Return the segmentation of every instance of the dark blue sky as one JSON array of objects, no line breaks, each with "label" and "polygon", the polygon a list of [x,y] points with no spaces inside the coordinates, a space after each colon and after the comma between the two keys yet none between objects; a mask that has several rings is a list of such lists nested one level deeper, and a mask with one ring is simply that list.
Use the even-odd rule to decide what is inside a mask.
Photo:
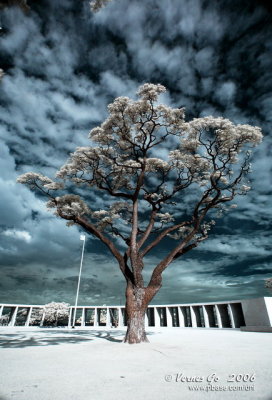
[{"label": "dark blue sky", "polygon": [[[114,0],[104,9],[94,15],[90,12],[89,1],[59,0],[30,1],[31,11],[24,15],[19,8],[9,8],[1,11],[2,34],[0,38],[1,66],[6,71],[0,86],[0,193],[0,302],[41,303],[52,301],[74,302],[81,250],[78,229],[66,225],[47,211],[43,200],[15,181],[22,172],[35,171],[52,177],[76,146],[88,145],[88,131],[105,119],[107,104],[120,94],[133,97],[139,85],[145,82],[161,83],[169,89],[169,95],[165,99],[171,106],[185,106],[188,118],[208,115],[223,116],[237,123],[247,123],[260,126],[265,136],[264,142],[254,153],[251,178],[253,190],[246,196],[237,201],[238,208],[218,222],[207,241],[168,268],[164,275],[163,287],[155,299],[154,303],[195,302],[263,296],[268,292],[263,288],[264,279],[271,276],[271,188],[272,56],[272,27],[271,10],[263,3],[255,1],[153,0]],[[117,304],[124,302],[124,282],[118,268],[104,247],[88,237],[79,304]],[[147,267],[151,268],[166,251],[167,244],[148,259]]]}]

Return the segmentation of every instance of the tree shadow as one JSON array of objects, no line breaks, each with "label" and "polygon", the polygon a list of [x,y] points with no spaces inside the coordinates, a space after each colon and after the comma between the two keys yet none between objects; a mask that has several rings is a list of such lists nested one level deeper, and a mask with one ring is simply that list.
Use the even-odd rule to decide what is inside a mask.
[{"label": "tree shadow", "polygon": [[[54,346],[64,344],[79,344],[85,342],[90,342],[96,339],[102,339],[111,342],[118,343],[122,343],[126,332],[119,330],[110,331],[96,330],[69,330],[65,331],[53,330],[48,330],[44,331],[30,332],[25,331],[12,334],[6,333],[0,340],[0,348],[21,348],[37,346]],[[153,332],[147,332],[147,336],[153,335]]]},{"label": "tree shadow", "polygon": [[[102,339],[112,342],[120,343],[123,341],[124,331],[116,331],[112,332],[104,331],[61,331],[51,330],[46,330],[46,332],[41,331],[33,332],[22,332],[15,334],[7,334],[0,339],[0,348],[20,348],[36,346],[45,346],[65,344],[76,344],[80,343],[93,341],[95,338]],[[122,338],[118,337],[122,336]]]}]

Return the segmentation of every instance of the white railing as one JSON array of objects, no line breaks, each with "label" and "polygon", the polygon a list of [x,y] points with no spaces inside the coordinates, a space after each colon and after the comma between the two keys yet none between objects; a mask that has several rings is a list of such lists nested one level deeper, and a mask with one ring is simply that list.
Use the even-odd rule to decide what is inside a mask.
[{"label": "white railing", "polygon": [[[147,310],[145,320],[147,327],[190,327],[195,328],[199,327],[208,328],[238,328],[245,325],[245,318],[243,308],[243,301],[229,301],[227,302],[215,302],[184,304],[154,305],[150,305]],[[122,327],[126,326],[125,306],[78,306],[76,309],[76,326],[85,327]],[[5,326],[38,326],[43,327],[46,323],[44,305],[29,305],[7,304],[0,304],[0,325]],[[71,327],[74,317],[75,307],[71,306],[69,309],[69,314],[65,321],[58,323],[62,326]]]}]

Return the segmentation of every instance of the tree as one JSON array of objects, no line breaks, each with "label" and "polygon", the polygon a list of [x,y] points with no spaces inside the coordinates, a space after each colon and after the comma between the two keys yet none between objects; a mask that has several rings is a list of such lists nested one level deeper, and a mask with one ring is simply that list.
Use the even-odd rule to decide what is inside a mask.
[{"label": "tree", "polygon": [[4,314],[6,315],[2,315],[0,318],[0,326],[8,326],[10,318],[10,315],[9,314]]},{"label": "tree", "polygon": [[58,303],[56,302],[53,302],[46,304],[44,308],[45,315],[44,316],[44,324],[58,326],[58,323],[63,320],[68,318],[69,314],[69,304],[67,303],[62,302]]},{"label": "tree", "polygon": [[44,309],[42,308],[34,308],[33,310],[32,308],[31,316],[29,320],[29,326],[41,326],[41,324],[43,321],[43,315]]},{"label": "tree", "polygon": [[[128,324],[125,342],[136,343],[147,341],[144,325],[144,316],[148,305],[162,286],[162,274],[171,262],[181,257],[208,237],[208,232],[215,222],[207,217],[214,209],[220,214],[225,210],[236,207],[235,205],[226,206],[237,195],[245,195],[250,188],[245,180],[250,170],[250,148],[261,142],[262,136],[260,128],[247,125],[236,125],[227,119],[210,117],[197,118],[185,123],[184,108],[176,109],[158,103],[158,95],[166,90],[162,85],[144,84],[138,91],[139,100],[134,101],[126,97],[120,97],[108,106],[109,116],[100,126],[92,129],[89,136],[92,143],[90,147],[78,147],[67,162],[57,173],[55,181],[38,173],[29,172],[19,177],[18,181],[38,191],[49,198],[48,207],[54,210],[57,216],[68,221],[68,225],[76,224],[105,244],[115,259],[126,281],[126,311]],[[147,255],[166,240],[171,240],[168,253],[153,269],[149,281],[146,285],[143,278],[144,261]],[[91,202],[90,193],[98,189],[103,193],[104,209],[93,210],[89,205]],[[71,185],[87,187],[85,201],[81,195],[75,194],[54,195],[55,191],[64,190],[66,184],[66,192],[71,189]],[[189,191],[191,197],[189,209],[184,195]]]},{"label": "tree", "polygon": [[19,6],[23,11],[27,13],[30,9],[27,3],[27,0],[0,0],[0,9],[2,8],[15,6]]},{"label": "tree", "polygon": [[267,288],[270,292],[272,289],[272,278],[267,278],[265,281],[265,286],[264,284],[265,288]]},{"label": "tree", "polygon": [[111,0],[94,0],[90,2],[91,11],[95,13],[97,12],[101,9],[105,7]]}]

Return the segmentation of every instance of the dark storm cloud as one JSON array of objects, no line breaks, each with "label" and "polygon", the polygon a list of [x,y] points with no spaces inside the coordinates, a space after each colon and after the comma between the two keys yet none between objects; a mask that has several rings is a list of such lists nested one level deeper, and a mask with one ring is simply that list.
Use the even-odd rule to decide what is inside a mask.
[{"label": "dark storm cloud", "polygon": [[[137,88],[143,82],[158,82],[167,86],[171,95],[164,95],[164,102],[176,106],[186,106],[188,118],[209,115],[222,115],[238,123],[250,123],[262,127],[266,137],[263,145],[255,152],[251,179],[254,190],[245,198],[237,199],[238,209],[218,223],[213,236],[192,255],[173,265],[165,274],[165,286],[157,300],[161,302],[195,301],[205,299],[245,297],[261,294],[261,279],[269,275],[271,251],[269,241],[270,227],[268,216],[271,211],[271,135],[269,131],[272,119],[271,38],[272,27],[270,14],[266,8],[253,1],[231,1],[207,2],[203,0],[163,0],[139,1],[115,0],[94,16],[90,13],[88,1],[79,3],[73,0],[53,1],[30,2],[31,11],[27,16],[15,7],[2,11],[2,24],[6,30],[0,41],[1,62],[6,74],[1,83],[0,126],[1,145],[0,150],[0,219],[2,292],[0,300],[39,303],[55,299],[72,302],[80,252],[77,227],[67,228],[64,221],[58,220],[46,211],[43,201],[15,182],[17,174],[31,170],[52,176],[75,147],[88,144],[87,132],[105,118],[107,104],[118,95],[134,96]],[[83,285],[84,303],[119,303],[119,290],[122,278],[109,255],[97,240],[89,240],[86,262],[86,281]],[[92,206],[100,206],[102,198],[92,196]],[[174,276],[179,265],[183,268],[178,281]],[[159,260],[152,257],[147,261],[150,268]],[[247,265],[247,259],[252,257],[257,262]],[[261,277],[256,280],[256,269]]]},{"label": "dark storm cloud", "polygon": [[[153,1],[146,3],[133,1],[129,4],[125,1],[120,0],[113,3],[96,16],[97,20],[115,35],[126,43],[127,51],[131,60],[131,65],[141,80],[153,79],[161,81],[171,88],[173,92],[177,92],[176,101],[183,102],[189,109],[188,111],[196,116],[211,110],[216,113],[224,113],[241,120],[248,117],[251,113],[253,107],[255,111],[253,116],[256,120],[257,109],[263,111],[264,117],[268,119],[267,111],[271,114],[270,110],[262,110],[259,105],[260,97],[264,95],[264,103],[271,101],[271,86],[270,75],[271,59],[270,55],[271,43],[270,38],[271,26],[268,22],[266,10],[260,7],[255,9],[247,2],[236,2],[235,8],[232,2],[207,3],[196,0],[189,0],[181,2],[177,0],[159,2]],[[119,18],[123,9],[126,13],[126,18]],[[244,107],[243,101],[248,104]]]}]

